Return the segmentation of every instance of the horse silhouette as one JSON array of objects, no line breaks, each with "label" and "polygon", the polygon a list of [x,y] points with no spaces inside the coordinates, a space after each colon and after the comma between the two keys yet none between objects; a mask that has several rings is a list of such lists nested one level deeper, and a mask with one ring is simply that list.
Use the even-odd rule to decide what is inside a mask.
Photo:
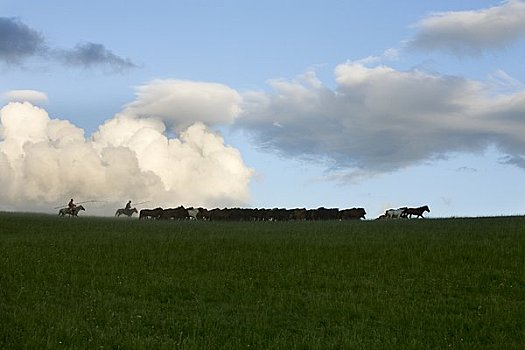
[{"label": "horse silhouette", "polygon": [[121,215],[125,215],[129,217],[134,213],[138,213],[137,209],[135,208],[128,209],[124,208],[117,209],[115,216],[121,217],[119,216]]},{"label": "horse silhouette", "polygon": [[79,211],[85,211],[85,208],[81,205],[74,207],[72,213],[69,208],[63,208],[59,210],[58,215],[64,217],[65,215],[74,216],[74,217],[78,216]]}]

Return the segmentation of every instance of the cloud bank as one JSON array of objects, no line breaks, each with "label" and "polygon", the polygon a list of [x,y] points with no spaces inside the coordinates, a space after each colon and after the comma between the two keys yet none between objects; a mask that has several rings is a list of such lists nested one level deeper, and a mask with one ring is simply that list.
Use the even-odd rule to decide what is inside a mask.
[{"label": "cloud bank", "polygon": [[335,67],[336,90],[328,88],[312,77],[295,81],[272,81],[272,92],[254,92],[244,95],[243,113],[235,125],[250,131],[256,144],[261,148],[278,152],[282,155],[307,159],[323,163],[334,169],[346,169],[358,177],[390,172],[459,152],[480,152],[495,144],[503,153],[514,156],[507,163],[520,164],[519,160],[525,153],[525,91],[491,96],[486,84],[458,77],[432,74],[421,71],[398,71],[390,67],[381,65],[370,67],[354,62],[348,62]]},{"label": "cloud bank", "polygon": [[296,80],[274,80],[269,83],[273,90],[267,92],[255,91],[240,93],[223,84],[174,80],[156,80],[138,87],[135,100],[125,106],[121,112],[105,122],[89,137],[79,128],[68,121],[50,118],[45,110],[28,103],[11,103],[0,109],[0,210],[23,210],[49,208],[70,198],[106,200],[109,204],[104,209],[107,214],[130,199],[135,202],[150,201],[155,206],[201,206],[210,207],[241,206],[249,203],[249,184],[254,172],[244,164],[239,150],[227,146],[221,136],[209,129],[210,125],[228,125],[248,131],[257,147],[289,157],[305,159],[326,165],[336,181],[353,181],[398,170],[462,152],[479,153],[494,145],[502,152],[501,163],[525,168],[525,94],[520,83],[502,71],[497,72],[498,84],[510,84],[513,89],[490,90],[494,84],[416,70],[402,71],[383,65],[369,65],[359,61],[340,64],[334,70],[336,88],[328,88],[311,71]]},{"label": "cloud bank", "polygon": [[95,43],[79,43],[72,49],[65,49],[49,47],[46,43],[46,39],[42,34],[23,23],[17,18],[0,17],[0,61],[10,66],[17,66],[22,65],[25,60],[35,57],[62,63],[68,66],[75,67],[91,68],[100,67],[105,68],[109,71],[120,72],[137,66],[131,60],[118,56],[101,44]]},{"label": "cloud bank", "polygon": [[204,206],[208,207],[242,205],[249,201],[248,187],[252,172],[243,162],[239,151],[224,144],[224,140],[201,123],[194,123],[179,133],[177,138],[167,138],[164,122],[154,118],[141,118],[131,113],[121,113],[106,122],[89,138],[84,137],[84,131],[66,120],[53,119],[48,116],[47,111],[27,103],[9,103],[0,110],[0,210],[31,210],[48,211],[59,203],[66,204],[70,197],[77,201],[88,200],[100,200],[95,204],[98,210],[91,208],[89,214],[113,215],[116,206],[122,206],[130,199],[136,203],[149,200],[148,206]]},{"label": "cloud bank", "polygon": [[435,13],[424,18],[414,25],[418,31],[414,39],[410,40],[406,45],[412,49],[448,52],[459,56],[470,55],[479,55],[485,51],[504,48],[517,40],[525,38],[525,2],[518,0],[510,0],[490,8],[472,11],[447,12]]}]

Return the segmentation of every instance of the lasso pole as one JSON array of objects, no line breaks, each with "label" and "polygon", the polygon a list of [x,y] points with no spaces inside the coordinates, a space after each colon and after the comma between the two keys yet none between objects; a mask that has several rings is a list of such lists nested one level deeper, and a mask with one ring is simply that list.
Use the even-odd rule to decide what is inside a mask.
[{"label": "lasso pole", "polygon": [[[77,202],[76,205],[87,203],[98,202],[107,202],[103,200],[88,200],[86,201]],[[58,206],[53,208],[53,209],[57,209],[67,207],[67,205],[62,205]]]}]

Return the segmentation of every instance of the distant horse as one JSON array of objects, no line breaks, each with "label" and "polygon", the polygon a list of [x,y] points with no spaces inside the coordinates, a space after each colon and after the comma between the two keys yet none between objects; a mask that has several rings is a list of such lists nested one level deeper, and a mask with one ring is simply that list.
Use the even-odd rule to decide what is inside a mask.
[{"label": "distant horse", "polygon": [[401,207],[403,208],[394,209],[390,209],[386,210],[385,215],[386,218],[401,218],[406,217],[406,210],[409,208],[405,207]]},{"label": "distant horse", "polygon": [[67,215],[72,216],[78,216],[79,211],[85,211],[85,208],[81,205],[74,207],[74,209],[72,213],[69,209],[70,208],[63,208],[59,210],[58,215],[63,217],[64,216],[67,214]]},{"label": "distant horse", "polygon": [[129,217],[131,217],[133,213],[138,213],[137,209],[135,208],[128,209],[124,208],[117,209],[115,216],[121,217],[119,216],[121,215],[125,215]]},{"label": "distant horse", "polygon": [[423,215],[424,212],[430,212],[430,210],[428,206],[427,205],[417,208],[407,208],[405,212],[406,215],[410,218],[413,216],[411,215],[416,215],[416,218],[420,218],[418,217],[424,218]]}]

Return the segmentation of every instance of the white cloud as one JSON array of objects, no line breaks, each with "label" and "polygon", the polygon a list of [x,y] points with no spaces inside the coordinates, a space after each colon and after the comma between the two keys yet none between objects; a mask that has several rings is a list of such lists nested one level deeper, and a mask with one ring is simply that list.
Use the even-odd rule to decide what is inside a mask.
[{"label": "white cloud", "polygon": [[2,99],[7,102],[30,102],[33,104],[45,103],[49,100],[46,94],[42,92],[34,90],[13,90],[2,93]]},{"label": "white cloud", "polygon": [[432,74],[420,71],[399,71],[387,66],[368,67],[360,63],[348,62],[335,68],[335,78],[338,85],[335,90],[322,86],[314,86],[295,81],[272,82],[273,92],[266,93],[262,92],[245,94],[244,115],[236,121],[238,126],[250,130],[260,148],[275,150],[284,155],[305,158],[324,163],[332,169],[353,170],[356,177],[394,171],[426,161],[443,157],[456,152],[479,152],[494,144],[507,154],[525,155],[525,92],[493,96],[485,83],[457,77]]},{"label": "white cloud", "polygon": [[423,50],[437,50],[449,52],[458,55],[477,55],[487,50],[500,49],[511,44],[517,40],[525,38],[525,2],[518,0],[512,0],[503,2],[497,6],[479,10],[435,13],[424,18],[415,25],[418,31],[414,39],[408,41],[408,47]]},{"label": "white cloud", "polygon": [[499,69],[489,76],[489,82],[491,85],[491,89],[495,91],[504,92],[502,93],[516,92],[525,90],[525,84],[516,79],[512,77],[503,70]]},{"label": "white cloud", "polygon": [[153,117],[160,119],[179,130],[186,128],[196,121],[202,122],[208,125],[231,124],[240,113],[241,96],[236,91],[222,84],[179,80],[156,80],[137,88],[135,101],[127,105],[124,113],[148,118]]},{"label": "white cloud", "polygon": [[180,132],[177,138],[169,138],[166,134],[164,124],[156,119],[140,119],[133,115],[122,113],[107,121],[89,138],[84,138],[84,131],[65,120],[51,119],[45,110],[26,103],[9,103],[0,110],[1,131],[0,138],[0,210],[48,210],[59,203],[66,203],[72,197],[78,200],[100,200],[106,202],[96,211],[90,210],[90,214],[114,214],[115,205],[122,205],[130,199],[136,202],[148,200],[150,206],[205,206],[209,207],[246,204],[249,200],[248,186],[253,171],[245,166],[238,150],[224,144],[224,140],[201,123],[195,123]]},{"label": "white cloud", "polygon": [[399,59],[399,54],[400,56],[399,50],[395,48],[388,48],[379,56],[368,56],[362,59],[353,62],[357,64],[367,65],[374,64],[378,64],[383,61],[394,61]]}]

